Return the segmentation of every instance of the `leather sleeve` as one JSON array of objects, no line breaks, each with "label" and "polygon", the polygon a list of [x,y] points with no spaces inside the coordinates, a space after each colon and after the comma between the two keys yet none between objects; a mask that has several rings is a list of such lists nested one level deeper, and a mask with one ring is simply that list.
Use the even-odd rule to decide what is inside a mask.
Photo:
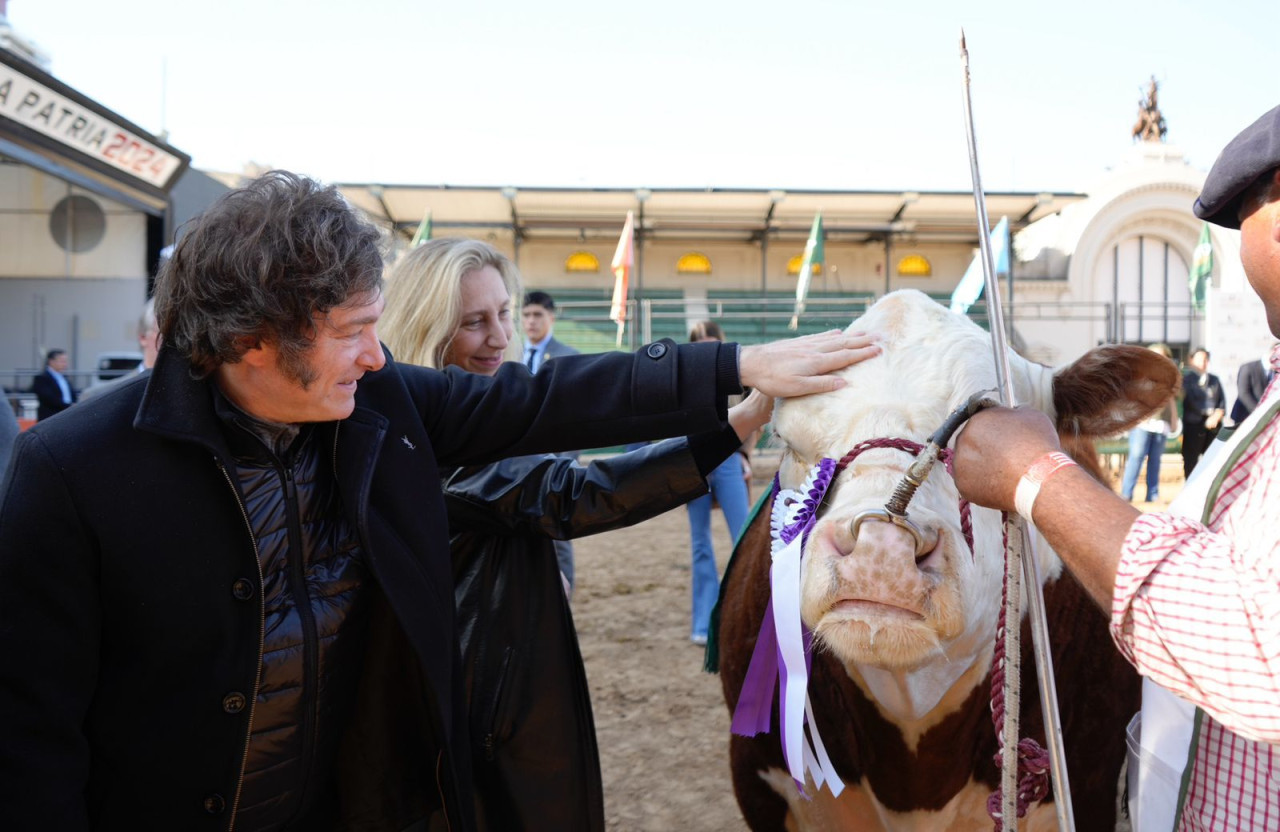
[{"label": "leather sleeve", "polygon": [[[701,437],[667,440],[634,451],[582,465],[566,458],[547,455],[512,458],[488,465],[460,468],[444,479],[444,489],[451,534],[468,531],[496,534],[539,534],[558,539],[571,539],[638,523],[706,494],[709,489],[695,457],[715,458],[717,464],[734,452],[735,445],[724,437],[730,429]],[[690,449],[690,443],[701,443],[702,451]]]}]

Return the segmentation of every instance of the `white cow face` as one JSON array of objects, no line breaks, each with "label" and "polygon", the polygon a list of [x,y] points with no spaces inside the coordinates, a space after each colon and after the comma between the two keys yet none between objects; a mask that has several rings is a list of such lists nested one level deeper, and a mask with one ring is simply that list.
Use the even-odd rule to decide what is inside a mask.
[{"label": "white cow face", "polygon": [[[923,533],[925,551],[917,553],[914,539],[902,528],[880,521],[863,522],[855,539],[850,525],[861,511],[883,508],[915,456],[900,449],[876,448],[860,454],[832,485],[804,553],[801,615],[822,648],[832,650],[856,678],[873,686],[886,673],[896,677],[887,686],[920,685],[923,672],[927,691],[914,690],[904,708],[913,713],[929,709],[966,669],[990,653],[1000,597],[1003,562],[999,514],[973,507],[974,555],[962,535],[958,491],[940,462],[909,504],[909,518]],[[837,392],[779,402],[774,417],[775,432],[787,445],[779,473],[783,487],[798,488],[811,466],[824,456],[839,459],[861,442],[876,439],[908,439],[923,445],[950,413],[977,391],[995,391],[996,379],[989,335],[966,318],[952,313],[920,292],[904,291],[887,295],[849,328],[879,335],[884,354],[844,370],[847,386]],[[1015,394],[1020,403],[1051,409],[1051,371],[1011,355]]]}]

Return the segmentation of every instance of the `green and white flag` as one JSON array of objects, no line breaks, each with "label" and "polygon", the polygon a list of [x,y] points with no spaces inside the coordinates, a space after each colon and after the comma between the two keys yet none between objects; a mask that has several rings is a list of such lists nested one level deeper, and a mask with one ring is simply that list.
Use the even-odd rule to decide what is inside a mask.
[{"label": "green and white flag", "polygon": [[414,248],[431,239],[432,230],[431,215],[429,209],[424,215],[416,232],[411,241],[410,248]]},{"label": "green and white flag", "polygon": [[1193,252],[1193,259],[1188,278],[1189,289],[1193,306],[1198,311],[1203,312],[1205,307],[1206,291],[1212,271],[1213,257],[1210,229],[1208,223],[1203,223],[1199,241]]},{"label": "green and white flag", "polygon": [[803,313],[813,271],[815,267],[820,271],[824,261],[824,233],[821,212],[816,215],[807,241],[798,277],[794,313],[788,329],[797,330],[799,316]]}]

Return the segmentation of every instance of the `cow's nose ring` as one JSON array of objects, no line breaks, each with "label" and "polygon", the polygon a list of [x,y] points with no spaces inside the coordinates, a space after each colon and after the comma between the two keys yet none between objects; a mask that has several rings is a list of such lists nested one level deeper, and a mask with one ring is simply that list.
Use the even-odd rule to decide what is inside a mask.
[{"label": "cow's nose ring", "polygon": [[854,540],[856,541],[861,525],[868,520],[874,520],[891,523],[907,531],[913,538],[915,545],[915,553],[917,557],[925,554],[926,550],[925,538],[920,529],[905,516],[896,515],[884,509],[871,509],[858,513],[850,523],[850,529]]}]

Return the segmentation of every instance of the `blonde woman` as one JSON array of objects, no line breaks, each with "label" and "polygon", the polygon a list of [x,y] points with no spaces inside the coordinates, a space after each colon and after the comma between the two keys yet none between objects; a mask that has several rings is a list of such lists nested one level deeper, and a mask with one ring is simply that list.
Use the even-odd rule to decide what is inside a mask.
[{"label": "blonde woman", "polygon": [[[469,727],[479,822],[483,829],[603,830],[604,826],[600,769],[586,679],[552,542],[636,523],[707,493],[706,476],[737,449],[745,436],[768,420],[770,401],[756,395],[729,411],[730,427],[715,434],[663,442],[586,466],[558,456],[518,457],[491,464],[441,471],[449,519],[464,680],[469,699]],[[519,360],[520,350],[514,339],[513,298],[521,298],[518,273],[511,262],[493,247],[475,240],[435,239],[409,252],[388,276],[382,336],[397,360],[434,367],[452,367],[493,376],[505,360]]]}]

